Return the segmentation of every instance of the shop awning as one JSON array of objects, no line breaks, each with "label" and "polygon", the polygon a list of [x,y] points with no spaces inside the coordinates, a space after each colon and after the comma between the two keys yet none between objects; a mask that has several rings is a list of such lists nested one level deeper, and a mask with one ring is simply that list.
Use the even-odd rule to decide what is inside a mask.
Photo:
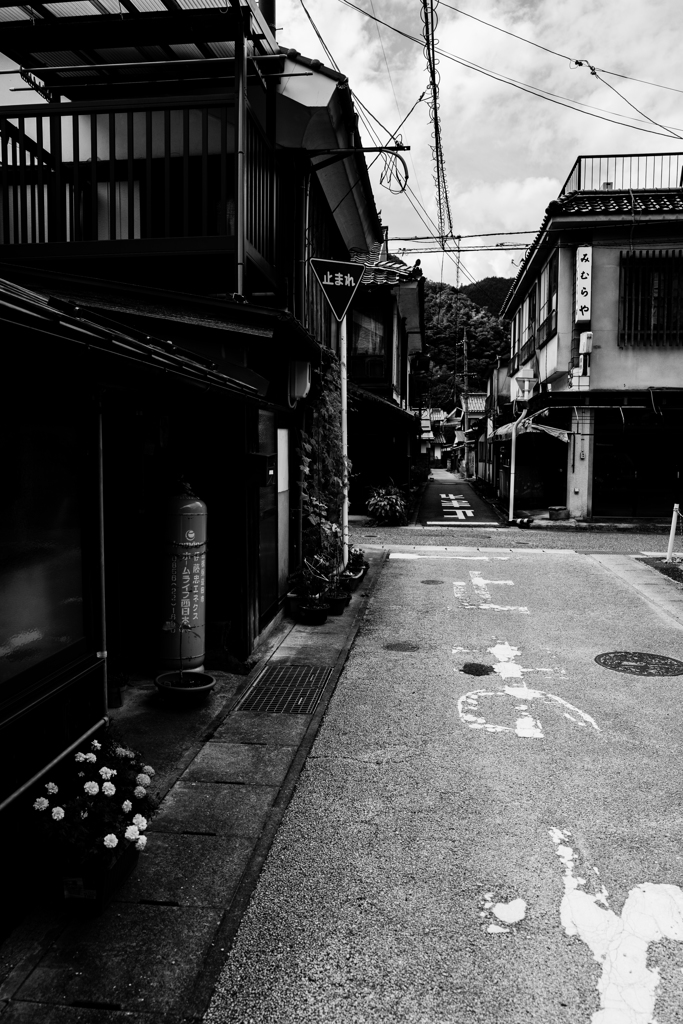
[{"label": "shop awning", "polygon": [[161,339],[142,334],[107,318],[105,322],[91,311],[82,309],[70,303],[27,289],[9,281],[0,279],[0,322],[36,331],[54,338],[77,344],[153,368],[203,386],[255,398],[264,395],[269,385],[265,378],[243,367],[232,366],[230,373],[215,368],[200,357]]},{"label": "shop awning", "polygon": [[[537,432],[543,432],[568,444],[570,432],[558,428],[536,423],[531,420],[523,420],[519,425],[517,429],[518,434]],[[509,439],[512,435],[513,423],[508,423],[496,429],[493,433],[492,438],[500,441]]]}]

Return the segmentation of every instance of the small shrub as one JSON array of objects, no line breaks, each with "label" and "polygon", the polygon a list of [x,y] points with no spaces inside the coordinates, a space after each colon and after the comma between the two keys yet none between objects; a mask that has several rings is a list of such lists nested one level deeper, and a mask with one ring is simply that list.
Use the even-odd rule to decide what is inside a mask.
[{"label": "small shrub", "polygon": [[377,525],[401,525],[407,521],[406,510],[406,502],[396,487],[392,484],[386,487],[373,488],[366,507]]}]

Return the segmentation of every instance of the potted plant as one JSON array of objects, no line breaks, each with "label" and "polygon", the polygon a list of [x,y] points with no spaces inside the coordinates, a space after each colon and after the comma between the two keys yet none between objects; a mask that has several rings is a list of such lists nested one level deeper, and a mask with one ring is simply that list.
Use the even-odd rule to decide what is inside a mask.
[{"label": "potted plant", "polygon": [[404,525],[407,520],[407,507],[406,502],[398,487],[391,482],[385,487],[375,487],[371,489],[371,494],[367,502],[367,508],[370,515],[376,525]]},{"label": "potted plant", "polygon": [[362,570],[364,576],[370,564],[365,560],[365,554],[362,549],[355,547],[350,547],[347,564],[347,569],[354,572]]},{"label": "potted plant", "polygon": [[315,597],[311,597],[300,598],[296,614],[296,618],[301,624],[310,625],[322,625],[326,621],[330,606],[326,597],[319,596]]},{"label": "potted plant", "polygon": [[178,626],[180,635],[179,648],[178,669],[161,673],[155,680],[155,684],[160,693],[170,698],[187,703],[194,702],[209,693],[215,685],[215,677],[207,673],[193,669],[183,669],[183,662],[184,637],[187,632],[193,632],[192,627],[180,622]]},{"label": "potted plant", "polygon": [[329,614],[336,615],[341,615],[349,603],[350,599],[350,595],[347,589],[339,582],[337,577],[326,590],[324,594],[324,600],[329,606]]},{"label": "potted plant", "polygon": [[302,569],[297,572],[292,579],[292,587],[288,595],[290,603],[290,613],[300,621],[309,624],[322,624],[326,618],[329,605],[324,597],[329,587],[329,579],[321,570],[319,561],[315,562],[305,559]]},{"label": "potted plant", "polygon": [[33,803],[33,809],[39,817],[38,825],[46,838],[48,851],[57,867],[62,894],[66,903],[97,913],[105,907],[116,889],[135,867],[139,854],[147,845],[146,829],[157,805],[148,792],[156,771],[142,760],[141,755],[106,735],[74,753],[57,766],[51,779],[43,785]]}]

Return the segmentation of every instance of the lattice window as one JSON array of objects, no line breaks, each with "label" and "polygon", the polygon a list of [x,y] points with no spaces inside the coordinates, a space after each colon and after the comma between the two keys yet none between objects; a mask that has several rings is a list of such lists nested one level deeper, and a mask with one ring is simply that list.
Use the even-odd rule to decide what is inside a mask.
[{"label": "lattice window", "polygon": [[648,346],[677,347],[683,345],[683,250],[645,250],[632,253],[622,252],[620,279],[619,325],[619,346]]}]

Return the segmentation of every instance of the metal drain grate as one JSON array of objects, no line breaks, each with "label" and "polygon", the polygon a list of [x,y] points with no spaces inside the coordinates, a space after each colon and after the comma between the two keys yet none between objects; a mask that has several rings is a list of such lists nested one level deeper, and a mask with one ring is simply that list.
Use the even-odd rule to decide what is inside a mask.
[{"label": "metal drain grate", "polygon": [[595,657],[595,662],[603,667],[622,673],[643,676],[674,676],[683,675],[683,662],[666,656],[643,652],[614,651],[601,654]]},{"label": "metal drain grate", "polygon": [[440,579],[427,579],[420,581],[423,585],[443,585],[445,581]]},{"label": "metal drain grate", "polygon": [[232,711],[247,711],[267,714],[313,714],[323,690],[331,674],[331,668],[296,665],[273,665],[265,668]]},{"label": "metal drain grate", "polygon": [[389,643],[384,645],[384,649],[397,652],[415,652],[421,649],[418,644],[405,641],[397,641],[399,642]]}]

